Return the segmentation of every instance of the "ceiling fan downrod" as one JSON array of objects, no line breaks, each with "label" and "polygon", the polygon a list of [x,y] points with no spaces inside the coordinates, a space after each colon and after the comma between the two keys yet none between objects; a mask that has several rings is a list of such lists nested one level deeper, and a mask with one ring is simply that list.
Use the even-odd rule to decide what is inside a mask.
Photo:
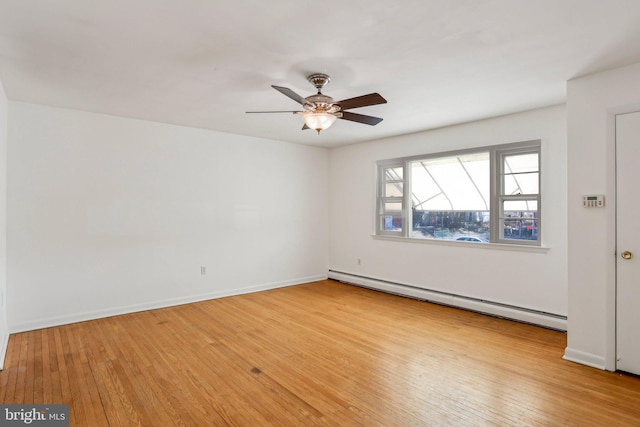
[{"label": "ceiling fan downrod", "polygon": [[307,79],[313,86],[315,86],[318,91],[318,94],[321,94],[321,89],[331,81],[331,79],[329,75],[321,73],[315,73],[308,76]]}]

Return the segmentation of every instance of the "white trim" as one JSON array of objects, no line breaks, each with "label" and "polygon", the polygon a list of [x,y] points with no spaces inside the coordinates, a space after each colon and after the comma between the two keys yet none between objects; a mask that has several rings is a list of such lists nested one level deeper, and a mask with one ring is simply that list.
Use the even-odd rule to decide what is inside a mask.
[{"label": "white trim", "polygon": [[599,369],[604,370],[606,369],[605,365],[606,365],[604,357],[585,352],[567,347],[563,356],[563,359],[569,361],[585,365]]},{"label": "white trim", "polygon": [[0,371],[4,369],[4,364],[8,347],[8,344],[10,335],[7,332],[7,334],[1,337],[0,338]]},{"label": "white trim", "polygon": [[356,275],[345,272],[329,270],[328,278],[350,284],[357,285],[382,291],[464,309],[532,324],[562,331],[567,331],[567,320],[566,316],[542,312],[534,310],[485,300],[481,300],[465,296],[436,291],[384,280]]},{"label": "white trim", "polygon": [[256,292],[291,286],[327,279],[327,275],[317,275],[277,282],[268,283],[229,290],[156,301],[82,313],[64,316],[46,318],[10,325],[10,329],[11,333],[15,333],[28,331],[91,320],[125,314],[186,304],[208,300]]}]

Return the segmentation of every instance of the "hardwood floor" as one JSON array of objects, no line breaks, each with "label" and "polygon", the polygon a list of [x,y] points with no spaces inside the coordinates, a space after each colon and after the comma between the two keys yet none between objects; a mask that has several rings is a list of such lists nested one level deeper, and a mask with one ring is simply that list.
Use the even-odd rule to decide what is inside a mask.
[{"label": "hardwood floor", "polygon": [[297,286],[11,335],[4,371],[0,372],[0,403],[70,403],[72,426],[221,426],[313,425],[336,426],[627,426],[640,426],[640,378],[592,369],[561,359],[567,339],[562,333],[328,281]]}]

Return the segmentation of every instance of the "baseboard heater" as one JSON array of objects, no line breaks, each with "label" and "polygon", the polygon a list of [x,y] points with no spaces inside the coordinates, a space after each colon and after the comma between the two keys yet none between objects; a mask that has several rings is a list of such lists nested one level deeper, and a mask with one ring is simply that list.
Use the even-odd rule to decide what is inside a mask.
[{"label": "baseboard heater", "polygon": [[494,316],[531,324],[561,331],[567,331],[567,317],[560,315],[479,299],[449,293],[431,290],[418,287],[344,272],[329,270],[328,277],[341,282],[403,296],[468,310]]}]

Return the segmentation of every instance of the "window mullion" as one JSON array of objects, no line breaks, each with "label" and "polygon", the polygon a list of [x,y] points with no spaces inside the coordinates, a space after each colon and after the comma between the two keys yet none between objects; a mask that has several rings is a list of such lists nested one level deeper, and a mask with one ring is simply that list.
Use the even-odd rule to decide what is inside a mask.
[{"label": "window mullion", "polygon": [[490,197],[490,242],[494,242],[498,241],[500,233],[499,232],[499,227],[500,221],[498,212],[500,211],[500,201],[498,196],[500,192],[502,172],[501,163],[498,158],[499,156],[497,151],[493,150],[490,156],[490,190],[491,188]]},{"label": "window mullion", "polygon": [[411,172],[409,166],[409,162],[405,161],[403,165],[404,190],[403,195],[403,237],[410,237],[413,227],[412,212],[413,204],[413,200],[411,186]]}]

